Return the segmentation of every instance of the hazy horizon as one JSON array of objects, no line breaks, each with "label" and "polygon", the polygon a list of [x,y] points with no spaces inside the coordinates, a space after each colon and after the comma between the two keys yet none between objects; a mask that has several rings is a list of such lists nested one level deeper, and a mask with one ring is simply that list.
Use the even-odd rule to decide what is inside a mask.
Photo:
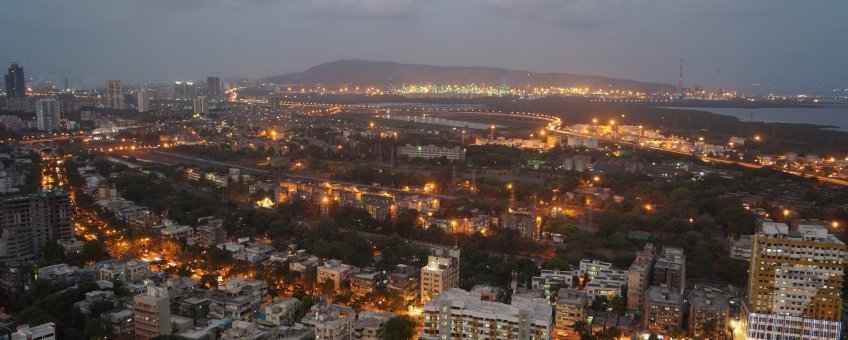
[{"label": "hazy horizon", "polygon": [[60,2],[37,0],[5,3],[0,12],[0,30],[10,33],[0,36],[0,66],[5,70],[11,60],[23,65],[29,78],[59,80],[66,77],[79,86],[96,87],[106,78],[123,79],[129,84],[145,81],[187,79],[200,80],[211,74],[260,78],[302,71],[317,64],[343,59],[359,59],[445,66],[482,66],[542,72],[558,72],[675,84],[679,59],[685,58],[684,84],[715,88],[717,68],[721,67],[721,84],[723,88],[762,93],[827,93],[836,88],[848,88],[848,69],[841,65],[848,55],[848,46],[839,43],[848,26],[842,15],[848,11],[848,2],[817,3],[757,0],[745,2],[722,0],[708,2],[661,0],[430,0],[159,0],[111,2],[92,0]]}]

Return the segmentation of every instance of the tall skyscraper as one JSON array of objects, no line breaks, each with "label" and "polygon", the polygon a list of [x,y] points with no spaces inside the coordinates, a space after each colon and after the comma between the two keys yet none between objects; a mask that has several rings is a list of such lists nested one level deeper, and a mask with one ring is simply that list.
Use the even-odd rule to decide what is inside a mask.
[{"label": "tall skyscraper", "polygon": [[45,244],[59,240],[74,238],[74,231],[70,218],[73,213],[67,193],[54,191],[42,193],[7,197],[0,200],[0,265],[10,263],[20,263],[33,260],[41,251]]},{"label": "tall skyscraper", "polygon": [[783,223],[766,222],[753,238],[752,257],[750,262],[747,295],[742,307],[742,317],[747,339],[840,339],[842,325],[841,321],[844,260],[846,253],[846,245],[823,226],[799,225],[796,232]]},{"label": "tall skyscraper", "polygon": [[6,97],[9,99],[25,99],[26,95],[26,88],[23,68],[16,63],[12,63],[8,70],[8,72],[5,76],[5,85]]},{"label": "tall skyscraper", "polygon": [[222,92],[220,78],[211,76],[207,78],[206,82],[207,92],[207,96],[213,99],[220,99]]},{"label": "tall skyscraper", "polygon": [[124,95],[122,86],[122,82],[119,80],[107,80],[106,99],[106,107],[112,109],[124,109]]},{"label": "tall skyscraper", "polygon": [[179,100],[193,100],[196,96],[196,87],[194,83],[189,81],[177,81],[174,85],[174,99]]},{"label": "tall skyscraper", "polygon": [[138,112],[149,112],[149,107],[150,95],[146,87],[142,87],[138,90],[137,97],[137,104]]},{"label": "tall skyscraper", "polygon": [[60,129],[60,103],[54,99],[42,99],[36,102],[36,121],[38,130],[48,132],[56,131]]},{"label": "tall skyscraper", "polygon": [[208,104],[208,100],[206,96],[199,96],[194,99],[194,112],[198,114],[207,114],[209,113]]},{"label": "tall skyscraper", "polygon": [[420,284],[421,290],[421,299],[425,302],[429,301],[443,292],[451,288],[455,288],[459,286],[459,272],[460,250],[455,248],[450,250],[441,249],[434,255],[429,256],[427,264],[421,271],[421,280]]}]

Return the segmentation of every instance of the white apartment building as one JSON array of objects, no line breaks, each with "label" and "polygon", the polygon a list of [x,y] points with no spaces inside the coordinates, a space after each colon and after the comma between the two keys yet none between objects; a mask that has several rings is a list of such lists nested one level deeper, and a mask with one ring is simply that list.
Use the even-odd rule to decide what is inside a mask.
[{"label": "white apartment building", "polygon": [[480,294],[454,288],[443,292],[427,303],[424,307],[424,332],[420,335],[420,339],[456,339],[460,338],[475,339],[550,339],[553,325],[553,309],[546,299],[538,298],[513,300],[512,304],[507,304],[482,300]]},{"label": "white apartment building", "polygon": [[56,325],[52,322],[41,324],[41,325],[31,327],[26,324],[17,327],[15,332],[10,335],[8,339],[15,340],[53,340],[57,339],[56,332]]},{"label": "white apartment building", "polygon": [[405,156],[411,158],[436,159],[444,157],[445,158],[452,161],[465,159],[465,149],[463,149],[458,146],[452,148],[435,146],[436,145],[419,146],[415,146],[408,144],[407,145],[398,147],[398,152],[396,153],[400,156]]},{"label": "white apartment building", "polygon": [[458,287],[460,271],[459,273],[460,250],[456,247],[451,249],[440,249],[436,255],[432,255],[428,257],[427,265],[421,269],[421,277],[420,284],[421,300],[425,302],[430,300],[448,289]]},{"label": "white apartment building", "polygon": [[599,296],[604,296],[610,299],[616,296],[620,296],[622,292],[623,288],[627,287],[627,272],[622,270],[614,269],[610,269],[608,270],[602,270],[596,273],[591,281],[586,284],[586,291],[590,301],[592,301]]},{"label": "white apartment building", "polygon": [[570,287],[574,286],[574,279],[577,274],[573,271],[563,271],[555,269],[550,270],[541,270],[540,276],[535,276],[531,278],[531,288],[535,291],[541,291],[546,298],[551,299],[557,294],[556,287]]},{"label": "white apartment building", "polygon": [[589,281],[592,281],[598,273],[604,270],[609,270],[613,269],[612,264],[608,262],[605,262],[594,259],[593,260],[585,259],[579,263],[579,268],[577,273],[580,277],[581,281],[582,280],[587,277]]}]

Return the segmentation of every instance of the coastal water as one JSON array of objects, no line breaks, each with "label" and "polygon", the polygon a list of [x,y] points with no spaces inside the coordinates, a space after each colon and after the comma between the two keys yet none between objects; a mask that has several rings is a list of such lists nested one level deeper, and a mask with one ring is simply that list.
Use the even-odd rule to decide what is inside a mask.
[{"label": "coastal water", "polygon": [[[721,108],[699,107],[681,107],[678,109],[687,109],[705,111],[716,114],[736,117],[743,121],[766,122],[795,123],[801,123],[827,126],[837,130],[848,131],[848,104],[826,104],[821,107],[809,108],[800,108],[796,107],[784,108]],[[676,109],[669,107],[665,107],[669,109]]]}]

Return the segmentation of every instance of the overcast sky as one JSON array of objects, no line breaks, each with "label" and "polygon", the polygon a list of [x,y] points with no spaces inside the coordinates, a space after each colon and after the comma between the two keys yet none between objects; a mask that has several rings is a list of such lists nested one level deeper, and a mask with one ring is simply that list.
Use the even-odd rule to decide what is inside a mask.
[{"label": "overcast sky", "polygon": [[714,89],[719,66],[723,87],[750,89],[755,82],[780,92],[809,91],[821,92],[848,87],[848,1],[718,0],[236,0],[25,0],[0,3],[0,62],[19,61],[29,77],[62,78],[95,83],[110,76],[132,83],[147,80],[204,79],[207,75],[261,77],[299,71],[323,62],[352,58],[454,66],[491,66],[543,72],[562,72],[599,75],[676,84],[679,57],[685,57],[685,85],[698,83]]}]

